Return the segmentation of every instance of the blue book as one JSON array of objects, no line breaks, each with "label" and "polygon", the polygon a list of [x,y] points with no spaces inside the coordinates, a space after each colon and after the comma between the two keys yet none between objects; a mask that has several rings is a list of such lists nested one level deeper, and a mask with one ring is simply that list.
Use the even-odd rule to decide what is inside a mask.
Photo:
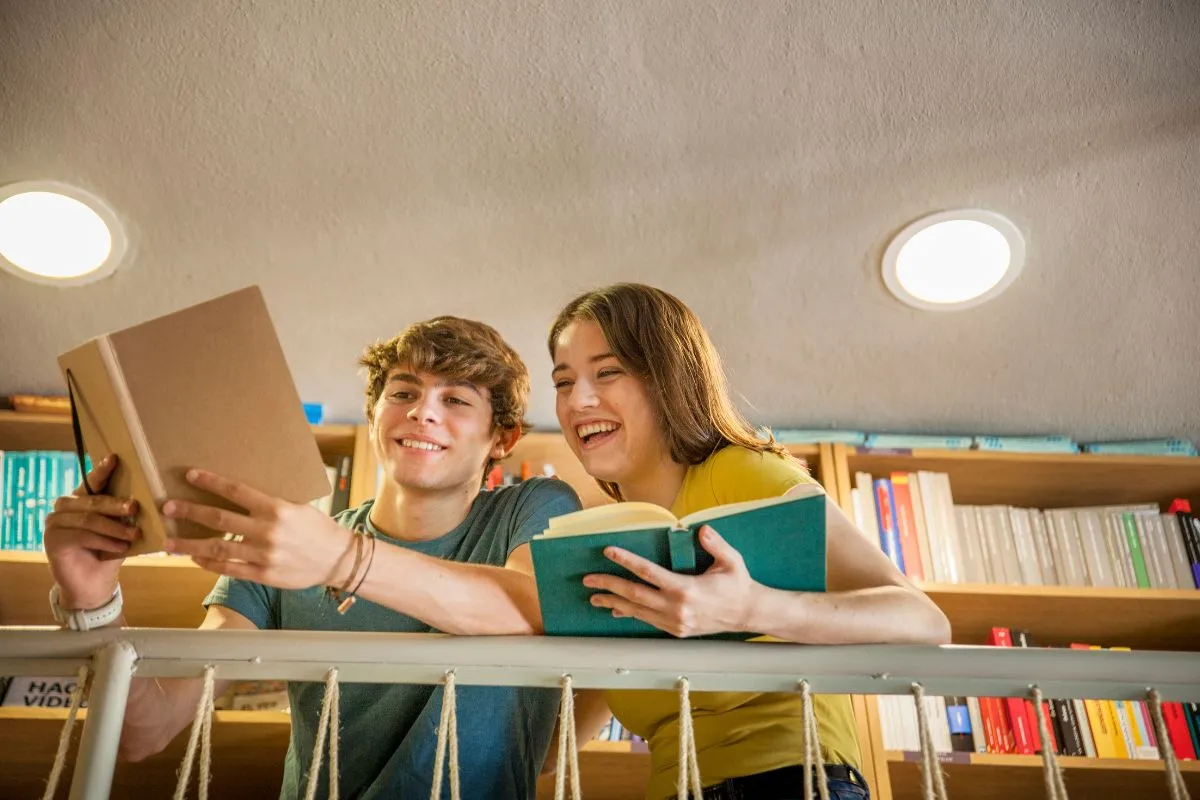
[{"label": "blue book", "polygon": [[873,449],[936,449],[967,450],[971,448],[973,443],[972,437],[967,436],[906,434],[869,434],[866,439],[865,446]]},{"label": "blue book", "polygon": [[907,574],[902,551],[896,517],[896,507],[893,487],[890,479],[883,478],[872,481],[875,492],[875,502],[881,547],[902,574]]},{"label": "blue book", "polygon": [[780,428],[772,431],[777,441],[787,444],[813,444],[820,443],[843,444],[858,446],[864,445],[867,437],[866,433],[857,431],[835,430],[801,429]]},{"label": "blue book", "polygon": [[[670,637],[667,633],[634,618],[614,618],[609,610],[592,606],[589,598],[597,591],[582,585],[585,574],[607,573],[638,581],[636,577],[603,555],[604,547],[618,546],[677,574],[703,574],[713,563],[712,556],[698,543],[698,529],[708,523],[741,555],[752,578],[765,586],[788,591],[825,591],[826,525],[826,495],[814,484],[809,493],[713,507],[678,519],[666,509],[650,503],[626,502],[600,506],[553,518],[545,532],[531,539],[531,552],[546,635],[638,637]],[[730,634],[712,638],[753,638],[755,634]]]}]

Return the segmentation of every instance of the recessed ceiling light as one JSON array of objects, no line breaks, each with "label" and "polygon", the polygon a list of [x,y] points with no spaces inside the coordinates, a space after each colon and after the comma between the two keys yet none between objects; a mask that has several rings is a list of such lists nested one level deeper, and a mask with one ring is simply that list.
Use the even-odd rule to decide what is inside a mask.
[{"label": "recessed ceiling light", "polygon": [[884,282],[896,297],[914,307],[930,310],[956,310],[979,305],[1004,291],[1016,278],[1022,269],[1025,253],[1024,239],[1015,225],[1004,216],[987,210],[965,209],[933,214],[913,222],[901,231],[886,248],[883,261]]},{"label": "recessed ceiling light", "polygon": [[101,199],[77,187],[51,181],[28,181],[0,187],[0,267],[29,281],[54,285],[78,285],[98,280],[112,273],[119,264],[125,252],[126,242],[118,217]]}]

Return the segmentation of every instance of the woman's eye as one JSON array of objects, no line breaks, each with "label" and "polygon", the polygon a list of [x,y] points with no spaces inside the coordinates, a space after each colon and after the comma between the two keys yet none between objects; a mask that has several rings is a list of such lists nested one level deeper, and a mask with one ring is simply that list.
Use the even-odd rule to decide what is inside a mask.
[{"label": "woman's eye", "polygon": [[560,379],[554,382],[554,387],[557,391],[568,387],[572,385],[572,381],[565,379]]},{"label": "woman's eye", "polygon": [[616,376],[621,374],[621,370],[617,368],[608,368],[598,371],[598,378],[606,378]]}]

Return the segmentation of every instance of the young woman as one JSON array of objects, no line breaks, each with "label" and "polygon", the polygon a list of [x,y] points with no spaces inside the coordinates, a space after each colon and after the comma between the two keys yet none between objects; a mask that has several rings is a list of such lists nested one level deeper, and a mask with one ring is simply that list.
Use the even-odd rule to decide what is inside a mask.
[{"label": "young woman", "polygon": [[[719,357],[698,319],[681,301],[664,291],[639,284],[619,284],[586,293],[569,303],[556,318],[549,336],[558,419],[572,449],[588,472],[614,500],[654,502],[681,516],[717,505],[782,495],[795,485],[813,482],[803,467],[771,438],[762,438],[732,405]],[[827,500],[827,591],[821,594],[772,590],[753,581],[739,555],[711,528],[702,529],[701,544],[716,561],[702,576],[679,576],[615,547],[605,554],[651,586],[608,575],[588,575],[584,585],[596,590],[591,602],[617,616],[633,616],[677,637],[746,630],[796,642],[820,644],[949,642],[950,630],[946,616],[847,520],[836,504]],[[805,756],[800,695],[697,692],[691,694],[695,743],[706,797],[799,798]],[[606,700],[622,725],[646,739],[652,754],[652,772],[647,797],[656,800],[675,796],[679,727],[677,695],[668,692],[610,691]],[[827,775],[823,776],[836,797],[867,797],[850,700],[848,696],[817,696],[814,704]]]}]

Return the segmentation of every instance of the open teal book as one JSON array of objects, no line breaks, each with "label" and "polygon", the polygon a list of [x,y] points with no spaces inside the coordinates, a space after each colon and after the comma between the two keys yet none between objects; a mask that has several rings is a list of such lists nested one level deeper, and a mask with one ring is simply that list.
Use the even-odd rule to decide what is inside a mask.
[{"label": "open teal book", "polygon": [[[678,519],[667,510],[651,503],[626,502],[593,508],[551,519],[544,533],[531,539],[531,549],[545,632],[550,635],[670,638],[668,634],[634,618],[614,618],[608,609],[592,607],[589,597],[597,591],[581,584],[585,574],[609,573],[637,581],[636,577],[604,556],[604,547],[618,546],[679,574],[695,575],[707,571],[714,559],[699,543],[698,530],[708,523],[741,554],[751,576],[762,585],[777,589],[814,592],[826,590],[826,498],[819,486],[793,488],[793,495],[714,507]],[[753,638],[756,634],[731,634],[715,638]]]}]

